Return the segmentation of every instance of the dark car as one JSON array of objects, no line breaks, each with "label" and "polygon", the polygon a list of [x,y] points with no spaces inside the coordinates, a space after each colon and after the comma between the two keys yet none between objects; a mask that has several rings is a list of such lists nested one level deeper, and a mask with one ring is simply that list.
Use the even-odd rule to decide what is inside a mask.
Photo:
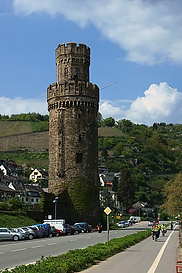
[{"label": "dark car", "polygon": [[65,235],[68,235],[72,234],[71,226],[69,224],[65,224],[64,227]]},{"label": "dark car", "polygon": [[75,235],[76,234],[82,233],[82,229],[79,225],[75,224],[71,226],[74,231]]},{"label": "dark car", "polygon": [[38,228],[40,232],[41,236],[45,238],[45,237],[49,237],[50,235],[50,224],[46,223],[42,223],[44,224],[38,224],[32,225]]},{"label": "dark car", "polygon": [[57,229],[53,226],[51,226],[50,229],[50,237],[56,236],[56,237],[60,235]]},{"label": "dark car", "polygon": [[29,228],[33,230],[34,234],[35,237],[33,238],[42,238],[43,236],[43,234],[41,230],[36,226],[27,226],[27,228]]},{"label": "dark car", "polygon": [[79,225],[81,227],[82,231],[82,233],[91,232],[90,228],[87,222],[80,222],[73,224],[75,225]]}]

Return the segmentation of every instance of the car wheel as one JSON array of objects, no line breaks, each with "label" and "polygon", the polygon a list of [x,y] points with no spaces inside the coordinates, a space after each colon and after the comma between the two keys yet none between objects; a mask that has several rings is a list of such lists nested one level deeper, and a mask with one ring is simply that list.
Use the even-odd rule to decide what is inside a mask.
[{"label": "car wheel", "polygon": [[34,237],[33,234],[29,234],[28,237],[31,241]]},{"label": "car wheel", "polygon": [[18,235],[14,235],[13,238],[14,241],[18,241],[19,239]]}]

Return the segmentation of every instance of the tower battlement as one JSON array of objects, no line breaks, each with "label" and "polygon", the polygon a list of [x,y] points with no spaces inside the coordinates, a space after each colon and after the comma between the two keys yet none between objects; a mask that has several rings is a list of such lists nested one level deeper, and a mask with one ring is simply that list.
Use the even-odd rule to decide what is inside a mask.
[{"label": "tower battlement", "polygon": [[73,97],[88,97],[93,99],[97,101],[98,103],[99,95],[99,90],[98,86],[89,82],[80,82],[78,81],[75,85],[75,80],[74,82],[73,80],[66,83],[60,83],[58,84],[57,82],[50,85],[47,89],[47,101],[54,98],[69,96]]},{"label": "tower battlement", "polygon": [[90,48],[87,46],[83,44],[80,44],[76,45],[78,44],[72,42],[72,43],[63,44],[59,44],[56,50],[56,58],[60,56],[60,55],[75,54],[87,56],[90,58]]}]

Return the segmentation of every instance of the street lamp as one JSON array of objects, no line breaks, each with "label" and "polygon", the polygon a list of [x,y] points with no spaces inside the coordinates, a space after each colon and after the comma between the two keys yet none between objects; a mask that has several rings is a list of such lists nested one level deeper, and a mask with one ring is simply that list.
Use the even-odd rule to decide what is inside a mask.
[{"label": "street lamp", "polygon": [[55,206],[55,218],[54,218],[56,221],[57,210],[56,212],[57,206],[58,197],[55,197],[55,200],[54,198],[53,202]]}]

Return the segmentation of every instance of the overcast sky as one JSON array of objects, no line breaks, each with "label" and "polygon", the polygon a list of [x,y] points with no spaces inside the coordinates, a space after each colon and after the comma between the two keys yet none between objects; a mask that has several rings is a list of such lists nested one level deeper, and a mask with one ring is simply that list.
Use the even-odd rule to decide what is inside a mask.
[{"label": "overcast sky", "polygon": [[36,112],[42,114],[48,114],[47,110],[46,91],[48,86],[56,81],[55,50],[59,44],[71,42],[83,43],[90,47],[91,51],[90,81],[98,85],[100,89],[100,111],[104,118],[112,117],[117,120],[128,119],[135,123],[142,123],[150,126],[155,122],[182,123],[182,78],[181,74],[182,62],[182,0],[75,0],[0,0],[0,115],[7,115],[21,113]]}]

